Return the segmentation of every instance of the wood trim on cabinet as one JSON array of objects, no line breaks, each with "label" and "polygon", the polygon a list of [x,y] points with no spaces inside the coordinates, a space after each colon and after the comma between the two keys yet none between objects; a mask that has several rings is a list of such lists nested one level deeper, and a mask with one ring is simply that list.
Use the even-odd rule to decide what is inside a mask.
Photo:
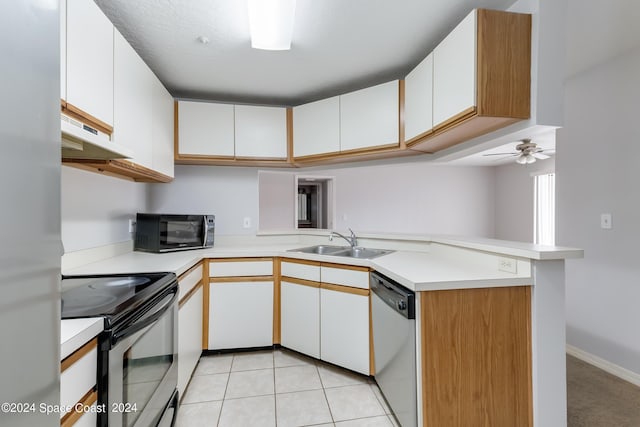
[{"label": "wood trim on cabinet", "polygon": [[179,301],[179,308],[183,308],[182,307],[199,289],[199,288],[203,287],[205,281],[201,280]]},{"label": "wood trim on cabinet", "polygon": [[255,158],[247,158],[244,160],[237,159],[232,156],[225,157],[221,156],[206,156],[184,155],[179,155],[175,160],[175,164],[182,165],[198,165],[221,166],[245,166],[268,167],[273,167],[290,168],[295,166],[286,160],[280,160],[268,159],[262,160]]},{"label": "wood trim on cabinet", "polygon": [[273,267],[273,344],[281,344],[281,283],[280,264],[279,260],[274,260]]},{"label": "wood trim on cabinet", "polygon": [[405,80],[400,78],[399,83],[398,106],[398,124],[399,134],[398,136],[399,146],[402,150],[406,149],[405,136],[405,119],[404,115],[405,111]]},{"label": "wood trim on cabinet", "polygon": [[320,262],[322,267],[336,268],[346,270],[352,270],[356,271],[369,272],[371,268],[363,266],[347,265],[335,263]]},{"label": "wood trim on cabinet", "polygon": [[107,123],[97,118],[68,102],[64,101],[64,105],[61,105],[61,109],[62,113],[82,122],[102,132],[111,136],[113,132],[113,127]]},{"label": "wood trim on cabinet", "polygon": [[65,109],[67,104],[66,100],[62,99],[60,101],[61,111],[65,111],[63,110]]},{"label": "wood trim on cabinet", "polygon": [[209,310],[210,306],[209,302],[210,296],[210,288],[211,284],[206,282],[206,280],[209,276],[209,262],[203,262],[203,312],[202,339],[202,349],[207,350],[209,346]]},{"label": "wood trim on cabinet", "polygon": [[369,289],[365,289],[346,286],[327,283],[320,283],[320,288],[323,289],[334,291],[362,296],[369,296],[370,292]]},{"label": "wood trim on cabinet", "polygon": [[454,126],[455,126],[476,115],[477,110],[475,106],[468,108],[437,125],[433,129],[433,133],[436,134]]},{"label": "wood trim on cabinet", "polygon": [[203,261],[200,261],[188,269],[179,276],[178,276],[177,280],[180,281],[184,279],[190,274],[203,264]]},{"label": "wood trim on cabinet", "polygon": [[483,9],[478,9],[477,24],[477,104],[478,114],[482,116],[507,117],[525,119],[530,117],[531,43],[531,31],[532,19],[530,14],[525,14]]},{"label": "wood trim on cabinet", "polygon": [[226,283],[249,282],[271,282],[275,279],[273,276],[224,276],[220,277],[211,277],[209,282],[213,284],[218,283]]},{"label": "wood trim on cabinet", "polygon": [[62,163],[69,166],[100,173],[106,175],[137,182],[154,183],[170,183],[174,178],[124,159],[100,160],[62,158]]},{"label": "wood trim on cabinet", "polygon": [[88,342],[81,347],[63,360],[61,361],[61,365],[60,372],[63,372],[95,348],[97,348],[97,338],[94,338]]},{"label": "wood trim on cabinet", "polygon": [[316,261],[302,259],[288,258],[281,258],[281,262],[293,263],[307,265],[316,266],[320,266],[322,262]]},{"label": "wood trim on cabinet", "polygon": [[434,133],[433,129],[430,129],[426,131],[419,134],[407,141],[405,141],[405,145],[407,149],[417,144],[430,137]]},{"label": "wood trim on cabinet", "polygon": [[[63,416],[60,422],[61,427],[70,427],[74,425],[87,411],[77,411],[75,409]],[[94,387],[84,395],[78,403],[80,403],[84,406],[90,406],[97,402],[97,392]]]},{"label": "wood trim on cabinet", "polygon": [[286,124],[287,146],[287,159],[286,159],[288,163],[293,163],[294,148],[293,145],[294,144],[293,137],[293,108],[289,107],[286,110]]},{"label": "wood trim on cabinet", "polygon": [[299,285],[315,288],[319,288],[321,287],[321,283],[319,282],[303,279],[296,278],[287,276],[282,276],[281,279],[281,283],[282,281],[294,284]]},{"label": "wood trim on cabinet", "polygon": [[373,332],[372,315],[372,296],[369,292],[369,353],[370,373],[369,371],[370,376],[375,376],[375,367],[374,344]]},{"label": "wood trim on cabinet", "polygon": [[421,352],[423,426],[462,427],[472,425],[532,427],[533,423],[531,341],[531,286],[508,287],[452,290],[420,292]]}]

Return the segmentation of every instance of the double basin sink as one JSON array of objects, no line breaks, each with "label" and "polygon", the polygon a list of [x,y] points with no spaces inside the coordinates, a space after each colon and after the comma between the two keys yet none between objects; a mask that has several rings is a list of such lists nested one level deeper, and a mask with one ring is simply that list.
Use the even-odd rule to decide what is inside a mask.
[{"label": "double basin sink", "polygon": [[347,257],[362,259],[371,259],[394,252],[395,251],[389,250],[375,249],[359,247],[337,246],[321,245],[313,246],[289,250],[292,252],[298,252],[323,255]]}]

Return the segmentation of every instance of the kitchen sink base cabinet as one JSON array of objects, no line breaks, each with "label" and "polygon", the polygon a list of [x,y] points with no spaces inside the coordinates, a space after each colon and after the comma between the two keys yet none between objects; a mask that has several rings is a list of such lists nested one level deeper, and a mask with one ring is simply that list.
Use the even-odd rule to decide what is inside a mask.
[{"label": "kitchen sink base cabinet", "polygon": [[320,293],[319,284],[309,281],[290,278],[281,281],[281,346],[288,348],[320,360]]}]

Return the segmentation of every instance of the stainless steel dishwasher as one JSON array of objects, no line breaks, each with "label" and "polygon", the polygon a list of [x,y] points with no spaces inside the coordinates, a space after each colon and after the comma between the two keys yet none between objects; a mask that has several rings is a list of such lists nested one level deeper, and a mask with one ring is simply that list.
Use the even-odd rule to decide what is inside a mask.
[{"label": "stainless steel dishwasher", "polygon": [[416,356],[415,293],[377,272],[372,272],[370,276],[370,285],[372,293],[372,311],[375,379],[394,415],[402,427],[417,427],[417,399]]}]

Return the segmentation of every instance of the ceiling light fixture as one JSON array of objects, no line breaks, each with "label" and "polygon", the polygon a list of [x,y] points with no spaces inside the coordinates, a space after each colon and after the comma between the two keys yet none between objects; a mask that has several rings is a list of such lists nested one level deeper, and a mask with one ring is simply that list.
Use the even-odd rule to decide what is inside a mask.
[{"label": "ceiling light fixture", "polygon": [[249,20],[251,36],[251,48],[269,50],[289,50],[291,45],[295,13],[296,0],[248,0]]}]

